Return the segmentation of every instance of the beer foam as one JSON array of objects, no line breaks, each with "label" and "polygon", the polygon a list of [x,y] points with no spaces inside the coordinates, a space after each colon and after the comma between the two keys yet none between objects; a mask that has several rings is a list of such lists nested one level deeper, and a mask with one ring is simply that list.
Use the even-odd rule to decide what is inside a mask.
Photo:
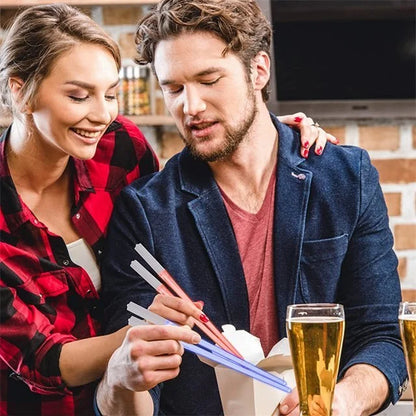
[{"label": "beer foam", "polygon": [[293,317],[289,319],[286,319],[287,322],[308,323],[327,323],[340,322],[344,321],[344,319],[340,317],[332,316],[301,316],[297,317]]},{"label": "beer foam", "polygon": [[416,321],[416,314],[403,314],[399,316],[399,319],[402,320],[412,321]]}]

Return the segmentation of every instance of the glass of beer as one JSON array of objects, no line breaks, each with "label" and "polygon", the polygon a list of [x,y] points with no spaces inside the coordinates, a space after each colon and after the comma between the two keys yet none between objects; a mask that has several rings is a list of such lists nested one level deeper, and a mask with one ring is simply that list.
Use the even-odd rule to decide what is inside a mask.
[{"label": "glass of beer", "polygon": [[344,333],[345,320],[343,306],[339,304],[305,304],[289,305],[287,309],[286,325],[299,397],[300,415],[305,416],[330,416],[335,385],[337,380]]},{"label": "glass of beer", "polygon": [[413,400],[414,416],[416,416],[416,302],[401,302],[399,309],[399,319],[400,329],[406,360],[408,372],[413,393]]}]

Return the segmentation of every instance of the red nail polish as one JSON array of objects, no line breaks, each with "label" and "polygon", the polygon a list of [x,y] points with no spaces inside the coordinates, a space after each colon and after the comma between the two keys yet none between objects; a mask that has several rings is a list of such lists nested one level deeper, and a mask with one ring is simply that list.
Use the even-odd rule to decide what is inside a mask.
[{"label": "red nail polish", "polygon": [[307,149],[309,148],[309,141],[306,141],[303,146],[306,150]]},{"label": "red nail polish", "polygon": [[205,323],[209,322],[209,318],[204,314],[202,313],[199,318],[201,322]]},{"label": "red nail polish", "polygon": [[320,146],[316,151],[317,154],[320,155],[322,154],[323,150],[322,146],[321,148]]},{"label": "red nail polish", "polygon": [[306,148],[303,153],[303,157],[306,158],[308,157],[309,153],[309,152]]},{"label": "red nail polish", "polygon": [[295,117],[294,120],[296,123],[300,123],[303,119],[302,117]]}]

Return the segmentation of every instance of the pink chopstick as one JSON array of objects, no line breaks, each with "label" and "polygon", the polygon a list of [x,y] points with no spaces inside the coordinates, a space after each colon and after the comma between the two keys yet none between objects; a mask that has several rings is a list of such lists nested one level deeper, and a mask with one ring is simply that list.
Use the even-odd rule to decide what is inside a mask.
[{"label": "pink chopstick", "polygon": [[[132,262],[131,267],[133,268],[159,292],[159,293],[172,296],[177,296],[192,303],[193,302],[190,298],[177,283],[169,273],[151,254],[142,244],[137,244],[135,249],[160,278],[164,283],[159,282],[156,278],[137,262]],[[205,314],[201,310],[200,320],[195,320],[195,324],[214,342],[225,350],[235,355],[240,358],[242,358],[241,354],[238,351],[218,329]],[[159,284],[158,286],[156,282],[150,283],[143,275],[147,275],[145,272],[149,273]],[[134,263],[136,267],[132,267]],[[170,290],[171,290],[175,293],[173,294]]]}]

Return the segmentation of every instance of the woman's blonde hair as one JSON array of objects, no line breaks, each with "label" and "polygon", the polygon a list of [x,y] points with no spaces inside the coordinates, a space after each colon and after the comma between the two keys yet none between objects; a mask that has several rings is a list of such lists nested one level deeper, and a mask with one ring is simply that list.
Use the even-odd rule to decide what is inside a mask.
[{"label": "woman's blonde hair", "polygon": [[43,79],[48,76],[54,63],[59,56],[79,43],[89,43],[102,46],[111,53],[119,70],[121,63],[121,59],[118,45],[97,23],[79,10],[65,4],[50,4],[30,7],[18,15],[8,32],[0,49],[0,103],[10,110],[14,110],[8,83],[9,77],[17,77],[23,80],[24,84],[21,91],[20,104],[21,109],[26,105],[34,102],[38,88]]}]

